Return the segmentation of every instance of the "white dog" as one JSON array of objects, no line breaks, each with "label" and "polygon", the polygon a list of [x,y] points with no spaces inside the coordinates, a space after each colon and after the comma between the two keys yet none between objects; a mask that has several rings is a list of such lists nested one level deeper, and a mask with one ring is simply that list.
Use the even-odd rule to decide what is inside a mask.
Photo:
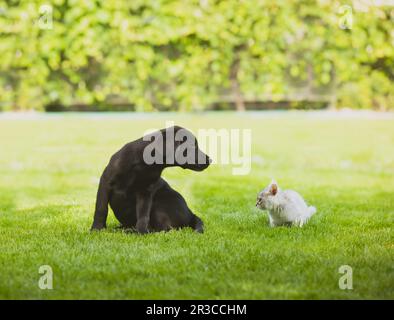
[{"label": "white dog", "polygon": [[277,183],[273,180],[267,187],[260,192],[257,198],[256,206],[262,210],[268,210],[269,215],[270,225],[272,227],[284,225],[290,225],[303,226],[316,211],[316,208],[312,206],[308,206],[302,197],[297,192],[290,190],[280,190]]}]

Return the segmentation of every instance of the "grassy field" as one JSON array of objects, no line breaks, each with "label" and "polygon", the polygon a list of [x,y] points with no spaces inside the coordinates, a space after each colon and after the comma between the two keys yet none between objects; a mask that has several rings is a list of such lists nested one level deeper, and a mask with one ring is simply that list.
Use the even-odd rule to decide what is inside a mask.
[{"label": "grassy field", "polygon": [[[32,119],[0,120],[0,299],[94,299],[98,298],[129,299],[306,299],[337,299],[394,299],[394,119],[329,118],[307,114],[213,113],[194,115],[165,114],[105,117],[66,115]],[[89,233],[99,177],[110,156],[124,144],[141,136],[146,129],[165,127],[165,120],[172,120],[195,131],[199,128],[251,128],[253,136],[252,170],[248,176],[233,176],[231,166],[214,165],[200,173],[175,168],[167,169],[163,174],[173,187],[182,192],[192,210],[204,220],[207,231],[202,235],[186,230],[140,236],[116,230],[117,222],[110,212],[107,231]],[[274,177],[283,188],[297,189],[309,203],[317,207],[318,212],[304,228],[268,228],[267,214],[254,208],[256,193]],[[51,265],[54,272],[54,290],[41,290],[38,286],[40,265]],[[340,265],[350,265],[353,269],[353,290],[341,290],[338,286]]]}]

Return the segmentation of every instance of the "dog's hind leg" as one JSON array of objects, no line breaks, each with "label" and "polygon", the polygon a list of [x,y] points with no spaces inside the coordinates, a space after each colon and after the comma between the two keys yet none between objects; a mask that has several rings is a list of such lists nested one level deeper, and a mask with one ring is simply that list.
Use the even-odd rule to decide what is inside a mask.
[{"label": "dog's hind leg", "polygon": [[91,230],[98,230],[102,229],[106,227],[106,222],[108,213],[109,195],[110,192],[105,175],[105,173],[101,176],[99,187],[97,194],[96,207],[95,206],[94,220],[92,225]]}]

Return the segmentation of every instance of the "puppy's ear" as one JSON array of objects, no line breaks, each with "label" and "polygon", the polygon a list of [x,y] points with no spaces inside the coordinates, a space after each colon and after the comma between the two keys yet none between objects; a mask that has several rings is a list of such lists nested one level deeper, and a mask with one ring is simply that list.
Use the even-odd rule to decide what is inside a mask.
[{"label": "puppy's ear", "polygon": [[269,191],[270,193],[271,194],[275,196],[277,194],[278,190],[278,186],[276,182],[274,181],[272,182],[271,182]]}]

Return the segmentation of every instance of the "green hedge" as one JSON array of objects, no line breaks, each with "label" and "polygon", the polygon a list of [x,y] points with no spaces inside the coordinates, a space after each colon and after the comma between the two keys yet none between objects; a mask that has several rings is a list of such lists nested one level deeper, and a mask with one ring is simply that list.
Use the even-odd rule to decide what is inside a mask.
[{"label": "green hedge", "polygon": [[[394,39],[393,25],[394,9],[387,6],[367,6],[361,2],[352,10],[353,24],[351,29],[342,29],[340,25],[349,14],[348,8],[338,1],[185,0],[169,1],[128,0],[98,1],[89,0],[15,1],[0,1],[0,109],[42,109],[48,106],[90,105],[94,106],[132,104],[136,110],[179,110],[202,109],[220,101],[233,102],[241,110],[247,101],[312,100],[327,99],[332,106],[359,108],[389,109],[394,107],[393,73]],[[51,12],[45,12],[44,4],[51,4],[53,25],[50,25]]]}]

